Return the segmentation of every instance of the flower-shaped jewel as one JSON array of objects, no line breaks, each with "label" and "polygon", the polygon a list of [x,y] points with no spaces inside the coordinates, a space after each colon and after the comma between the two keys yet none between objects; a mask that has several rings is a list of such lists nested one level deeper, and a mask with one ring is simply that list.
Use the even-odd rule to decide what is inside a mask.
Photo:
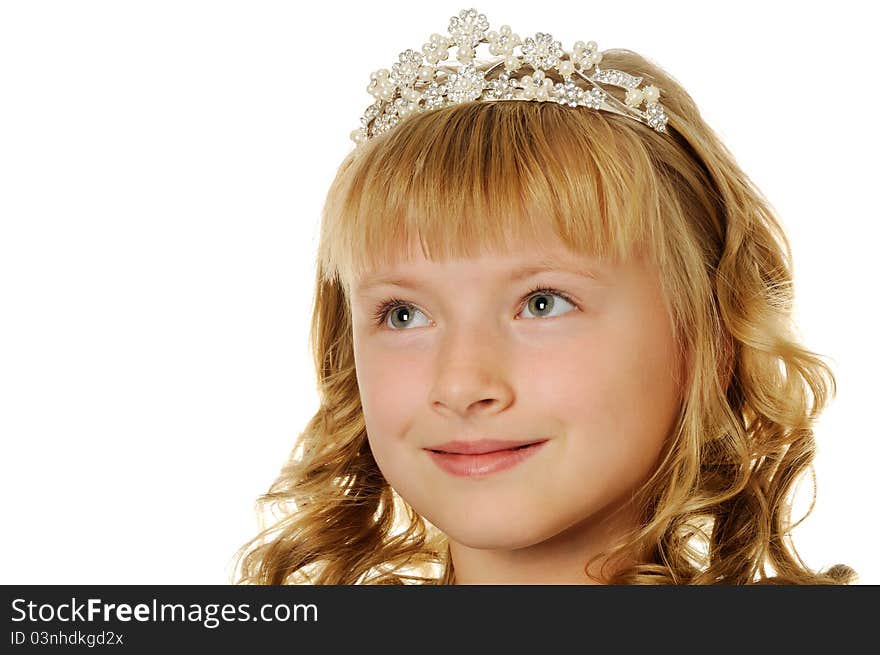
[{"label": "flower-shaped jewel", "polygon": [[526,75],[520,79],[521,96],[523,99],[530,100],[534,99],[538,89],[531,76]]},{"label": "flower-shaped jewel", "polygon": [[580,71],[590,70],[595,65],[602,61],[602,53],[598,51],[598,47],[595,41],[590,41],[586,43],[582,41],[576,41],[570,54],[570,59]]},{"label": "flower-shaped jewel", "polygon": [[569,60],[576,66],[580,64],[586,53],[587,45],[584,41],[576,41],[569,55]]},{"label": "flower-shaped jewel", "polygon": [[498,32],[491,31],[486,36],[489,43],[489,50],[492,55],[507,57],[511,55],[515,47],[521,45],[521,40],[518,34],[514,34],[509,25],[503,25]]},{"label": "flower-shaped jewel", "polygon": [[412,86],[419,77],[420,70],[423,64],[423,55],[411,49],[408,49],[399,55],[399,61],[392,66],[390,74],[390,79],[396,86]]},{"label": "flower-shaped jewel", "polygon": [[507,99],[515,99],[517,90],[517,85],[516,80],[510,78],[510,75],[506,72],[504,72],[496,78],[488,82],[484,93],[483,98],[488,100]]},{"label": "flower-shaped jewel", "polygon": [[553,41],[552,35],[545,33],[537,32],[534,38],[530,37],[526,38],[521,47],[523,58],[533,69],[550,70],[557,66],[564,53],[560,41]]},{"label": "flower-shaped jewel", "polygon": [[471,64],[463,67],[456,73],[451,74],[447,81],[447,97],[450,103],[456,104],[464,102],[476,100],[481,96],[486,85],[485,76],[485,72],[476,70]]},{"label": "flower-shaped jewel", "polygon": [[366,90],[378,100],[390,101],[394,96],[397,85],[390,79],[390,72],[386,69],[380,69],[370,74],[370,83]]},{"label": "flower-shaped jewel", "polygon": [[552,96],[559,104],[566,104],[571,107],[575,107],[584,102],[585,90],[580,87],[571,80],[568,80],[564,83],[556,83]]},{"label": "flower-shaped jewel", "polygon": [[452,40],[447,37],[435,33],[430,36],[429,41],[422,46],[422,52],[427,63],[431,65],[436,65],[442,60],[447,60],[449,55],[448,51],[452,45]]},{"label": "flower-shaped jewel", "polygon": [[419,109],[419,103],[422,98],[422,93],[411,87],[400,87],[400,97],[394,101],[397,106],[398,115],[402,118],[414,113],[418,113]]},{"label": "flower-shaped jewel", "polygon": [[583,99],[586,106],[593,109],[601,109],[607,98],[607,93],[599,89],[593,88],[585,93]]},{"label": "flower-shaped jewel", "polygon": [[539,69],[535,71],[532,75],[527,75],[520,79],[522,92],[521,97],[528,100],[536,100],[543,101],[550,100],[554,90],[554,81],[546,76],[544,71]]},{"label": "flower-shaped jewel", "polygon": [[451,16],[448,29],[455,45],[472,48],[476,47],[484,38],[486,32],[489,26],[488,20],[484,14],[479,14],[476,9],[471,9],[467,10],[461,10],[458,16]]},{"label": "flower-shaped jewel", "polygon": [[509,73],[515,72],[520,68],[523,60],[512,54],[507,56],[504,60],[504,64],[505,70]]}]

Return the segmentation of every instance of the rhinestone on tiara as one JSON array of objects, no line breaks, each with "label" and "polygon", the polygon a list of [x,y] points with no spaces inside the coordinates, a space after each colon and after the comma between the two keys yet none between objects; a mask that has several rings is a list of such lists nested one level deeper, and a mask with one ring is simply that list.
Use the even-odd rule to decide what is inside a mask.
[{"label": "rhinestone on tiara", "polygon": [[[505,24],[497,31],[489,31],[488,18],[474,9],[466,9],[450,19],[447,36],[433,33],[419,51],[407,48],[390,68],[372,72],[367,90],[376,99],[361,116],[361,126],[350,133],[350,137],[357,144],[390,130],[408,115],[470,101],[511,100],[553,101],[573,107],[584,106],[629,117],[647,125],[658,132],[665,132],[668,118],[659,100],[661,91],[653,84],[640,88],[643,79],[618,70],[600,68],[602,54],[595,41],[576,41],[569,52],[551,34],[539,32],[522,40]],[[608,93],[602,86],[613,86],[627,90],[623,103]],[[487,43],[491,58],[477,59],[476,48]],[[446,63],[452,47],[456,48],[456,63]]]}]

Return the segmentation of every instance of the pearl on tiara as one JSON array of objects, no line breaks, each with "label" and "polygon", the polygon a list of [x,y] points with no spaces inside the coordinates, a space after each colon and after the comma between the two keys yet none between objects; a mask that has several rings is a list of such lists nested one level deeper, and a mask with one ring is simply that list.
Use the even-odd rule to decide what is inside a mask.
[{"label": "pearl on tiara", "polygon": [[[639,87],[643,79],[618,70],[601,68],[602,54],[595,41],[576,41],[571,51],[567,51],[548,33],[538,32],[523,39],[506,24],[490,32],[487,17],[475,9],[465,9],[449,19],[448,36],[433,33],[419,51],[408,49],[400,53],[390,70],[380,69],[371,73],[367,90],[375,99],[361,117],[361,126],[350,133],[350,137],[357,144],[390,130],[408,115],[464,102],[500,100],[552,101],[572,107],[582,106],[623,115],[645,124],[658,132],[665,132],[668,118],[660,102],[660,90],[654,85]],[[613,86],[627,90],[622,103],[606,92],[601,86]],[[493,58],[484,60],[477,59],[477,47],[485,43]],[[457,63],[446,63],[453,47]]]}]

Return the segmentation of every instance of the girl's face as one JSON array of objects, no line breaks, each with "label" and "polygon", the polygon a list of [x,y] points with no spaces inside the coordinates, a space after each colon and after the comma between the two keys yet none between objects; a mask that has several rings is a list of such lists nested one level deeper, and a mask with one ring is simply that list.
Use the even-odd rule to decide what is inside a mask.
[{"label": "girl's face", "polygon": [[[433,263],[421,257],[407,262],[394,262],[355,281],[352,299],[354,349],[358,381],[370,448],[386,480],[413,508],[455,542],[474,549],[517,549],[542,543],[621,504],[650,475],[679,410],[681,370],[656,271],[640,260],[614,266],[569,251],[556,241],[548,248],[525,247],[504,255]],[[483,439],[545,442],[518,453],[475,456],[432,454],[449,441],[470,442]],[[379,306],[392,297],[398,300],[382,318],[374,316]]]}]

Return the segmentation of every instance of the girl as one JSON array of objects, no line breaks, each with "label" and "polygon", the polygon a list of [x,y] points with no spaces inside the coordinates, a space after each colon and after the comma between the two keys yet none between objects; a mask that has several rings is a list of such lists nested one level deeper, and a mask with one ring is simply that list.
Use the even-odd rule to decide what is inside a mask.
[{"label": "girl", "polygon": [[[831,369],[794,338],[790,244],[768,204],[705,122],[688,94],[666,72],[629,50],[597,51],[595,42],[578,42],[567,52],[546,32],[522,37],[506,26],[490,32],[485,15],[466,9],[450,20],[448,36],[433,35],[420,50],[404,50],[397,63],[370,76],[373,98],[326,198],[320,238],[311,336],[321,402],[274,485],[259,500],[281,515],[240,550],[240,582],[267,584],[501,584],[849,584],[857,574],[844,564],[816,573],[803,564],[791,541],[790,493],[815,456],[813,424],[836,389]],[[483,62],[474,56],[483,43],[493,56]]]}]

